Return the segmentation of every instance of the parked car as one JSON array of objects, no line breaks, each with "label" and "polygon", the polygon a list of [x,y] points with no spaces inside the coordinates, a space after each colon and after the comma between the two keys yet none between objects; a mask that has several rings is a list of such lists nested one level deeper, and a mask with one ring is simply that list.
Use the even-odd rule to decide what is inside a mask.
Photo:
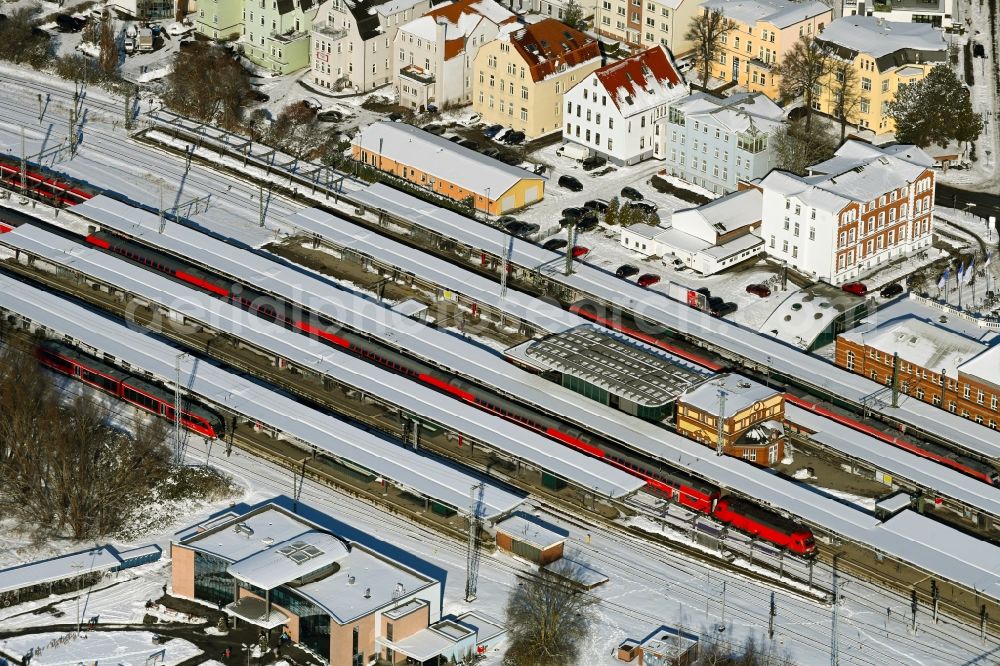
[{"label": "parked car", "polygon": [[592,156],[582,160],[582,166],[585,171],[591,171],[603,167],[607,164],[606,158],[599,156]]},{"label": "parked car", "polygon": [[868,290],[867,286],[860,282],[848,282],[841,286],[842,290],[849,293],[859,296],[864,296],[867,294]]},{"label": "parked car", "polygon": [[523,233],[526,237],[536,233],[540,230],[540,226],[535,223],[524,223],[525,227]]},{"label": "parked car", "polygon": [[503,130],[503,125],[496,124],[488,127],[482,132],[486,138],[494,138],[499,132]]},{"label": "parked car", "polygon": [[431,114],[436,113],[437,113],[439,109],[438,108],[435,104],[428,104],[426,108],[426,112]]},{"label": "parked car", "polygon": [[633,276],[639,273],[639,269],[632,265],[626,264],[621,266],[616,270],[615,275],[620,278],[628,278]]},{"label": "parked car", "polygon": [[574,258],[579,258],[584,256],[589,253],[590,249],[584,246],[574,245],[572,249],[572,254]]},{"label": "parked car", "polygon": [[625,207],[636,209],[640,210],[648,214],[655,213],[657,209],[657,206],[651,202],[645,201],[629,201],[625,203]]},{"label": "parked car", "polygon": [[476,142],[472,140],[464,140],[459,142],[459,145],[478,152],[480,145]]},{"label": "parked car", "polygon": [[763,298],[765,298],[771,295],[771,289],[765,285],[761,284],[751,284],[746,286],[746,292],[757,296]]},{"label": "parked car", "polygon": [[547,250],[554,251],[559,250],[563,248],[568,244],[567,240],[559,238],[548,239],[543,245],[543,248]]},{"label": "parked car", "polygon": [[717,317],[724,317],[737,311],[738,307],[735,303],[727,302],[722,304],[717,308],[712,308],[712,314]]},{"label": "parked car", "polygon": [[192,39],[183,40],[178,43],[178,49],[186,49],[190,48],[196,44],[196,40]]},{"label": "parked car", "polygon": [[344,119],[344,114],[340,111],[331,109],[319,112],[317,115],[317,120],[323,122],[339,122]]},{"label": "parked car", "polygon": [[449,140],[455,143],[459,143],[465,139],[459,135],[455,135],[448,137],[448,141]]},{"label": "parked car", "polygon": [[585,210],[579,207],[569,207],[562,210],[562,217],[567,218],[578,219],[584,215]]},{"label": "parked car", "polygon": [[501,215],[497,220],[497,224],[500,226],[505,226],[510,223],[518,221],[517,218],[511,215]]},{"label": "parked car", "polygon": [[598,226],[599,220],[596,213],[590,213],[586,214],[577,222],[576,227],[578,231],[583,232],[592,230]]},{"label": "parked car", "polygon": [[632,187],[628,186],[623,187],[620,193],[622,197],[634,201],[641,201],[645,198],[639,191]]},{"label": "parked car", "polygon": [[498,158],[500,154],[500,150],[494,147],[490,147],[482,151],[482,154],[487,157],[494,158],[494,159]]},{"label": "parked car", "polygon": [[510,221],[503,225],[504,229],[509,233],[513,235],[520,235],[525,231],[526,224],[520,221],[515,219]]},{"label": "parked car", "polygon": [[660,276],[651,273],[647,273],[640,276],[637,281],[637,284],[642,287],[648,287],[654,285],[660,281]]},{"label": "parked car", "polygon": [[583,184],[576,178],[569,175],[562,175],[558,180],[558,185],[574,192],[579,192],[583,190]]},{"label": "parked car", "polygon": [[389,120],[393,122],[397,122],[401,121],[404,117],[402,113],[398,112],[393,112],[388,115]]},{"label": "parked car", "polygon": [[588,209],[593,210],[601,214],[605,214],[609,207],[609,202],[602,199],[597,199],[593,200],[588,200],[583,206]]},{"label": "parked car", "polygon": [[186,35],[194,31],[194,26],[179,22],[174,22],[167,25],[166,30],[167,34],[177,37]]},{"label": "parked car", "polygon": [[707,298],[711,298],[711,291],[709,288],[705,287],[701,287],[697,289],[696,288],[696,292],[702,294]]},{"label": "parked car", "polygon": [[883,298],[893,298],[903,293],[905,288],[899,283],[893,283],[883,288],[880,292],[880,296]]},{"label": "parked car", "polygon": [[536,174],[544,174],[547,170],[547,166],[543,164],[536,164],[532,170]]},{"label": "parked car", "polygon": [[525,133],[520,131],[512,131],[505,134],[503,138],[503,142],[507,144],[512,145],[518,144],[524,141],[526,137]]},{"label": "parked car", "polygon": [[482,118],[480,114],[475,113],[470,116],[470,117],[468,121],[470,124],[476,124],[481,122]]},{"label": "parked car", "polygon": [[723,298],[715,296],[710,296],[708,299],[708,305],[711,311],[715,311],[723,306],[725,302]]},{"label": "parked car", "polygon": [[435,123],[432,123],[425,125],[421,128],[425,131],[432,134],[439,135],[443,134],[446,130],[443,126]]},{"label": "parked car", "polygon": [[249,93],[249,97],[255,102],[259,102],[261,103],[269,101],[270,97],[265,93],[259,90],[255,89],[251,89]]}]

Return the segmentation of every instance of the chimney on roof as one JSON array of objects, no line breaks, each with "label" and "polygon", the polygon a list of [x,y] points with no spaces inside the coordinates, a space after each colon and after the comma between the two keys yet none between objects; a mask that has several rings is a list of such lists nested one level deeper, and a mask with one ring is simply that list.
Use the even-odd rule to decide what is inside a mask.
[{"label": "chimney on roof", "polygon": [[370,587],[366,588],[364,596],[365,599],[370,599],[371,597],[371,591]]},{"label": "chimney on roof", "polygon": [[349,575],[347,579],[349,585],[354,585],[356,581],[356,579],[354,575]]}]

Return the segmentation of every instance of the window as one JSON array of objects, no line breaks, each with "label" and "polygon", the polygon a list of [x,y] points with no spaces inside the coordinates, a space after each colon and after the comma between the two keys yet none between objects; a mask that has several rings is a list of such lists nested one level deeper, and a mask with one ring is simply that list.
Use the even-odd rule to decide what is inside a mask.
[{"label": "window", "polygon": [[815,227],[810,227],[809,234],[809,240],[811,241],[815,240]]}]

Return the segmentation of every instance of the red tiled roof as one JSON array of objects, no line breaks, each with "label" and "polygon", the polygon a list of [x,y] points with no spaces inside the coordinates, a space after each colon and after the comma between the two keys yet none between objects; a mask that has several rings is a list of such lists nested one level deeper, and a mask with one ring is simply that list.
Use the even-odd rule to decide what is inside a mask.
[{"label": "red tiled roof", "polygon": [[[455,26],[459,25],[463,15],[471,15],[482,16],[490,20],[496,20],[476,8],[483,0],[457,0],[441,5],[427,12],[423,17],[429,17],[436,22],[440,18]],[[464,50],[465,40],[469,35],[465,35],[446,40],[444,60],[449,60],[461,54]],[[497,5],[497,8],[503,10],[508,16],[500,21],[499,25],[516,22],[516,16]]]},{"label": "red tiled roof", "polygon": [[563,65],[569,68],[602,56],[597,41],[587,35],[564,24],[556,19],[548,18],[537,23],[531,24],[511,34],[510,40],[522,58],[529,67],[533,81],[539,81],[556,72]]},{"label": "red tiled roof", "polygon": [[624,60],[606,66],[595,71],[596,76],[615,104],[620,109],[626,98],[639,99],[642,95],[657,94],[664,90],[683,83],[683,79],[665,49],[660,46],[655,46]]}]

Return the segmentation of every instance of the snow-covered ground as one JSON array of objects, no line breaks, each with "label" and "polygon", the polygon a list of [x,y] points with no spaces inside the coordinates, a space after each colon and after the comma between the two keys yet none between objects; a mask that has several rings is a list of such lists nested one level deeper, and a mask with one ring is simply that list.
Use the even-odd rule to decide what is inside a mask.
[{"label": "snow-covered ground", "polygon": [[0,650],[17,659],[34,649],[31,663],[40,666],[55,666],[106,663],[113,663],[122,666],[145,666],[152,663],[164,666],[172,666],[199,655],[201,651],[191,643],[182,639],[172,639],[162,643],[154,642],[155,634],[143,631],[118,631],[112,632],[97,631],[78,633],[41,633],[19,636],[0,641]]}]

